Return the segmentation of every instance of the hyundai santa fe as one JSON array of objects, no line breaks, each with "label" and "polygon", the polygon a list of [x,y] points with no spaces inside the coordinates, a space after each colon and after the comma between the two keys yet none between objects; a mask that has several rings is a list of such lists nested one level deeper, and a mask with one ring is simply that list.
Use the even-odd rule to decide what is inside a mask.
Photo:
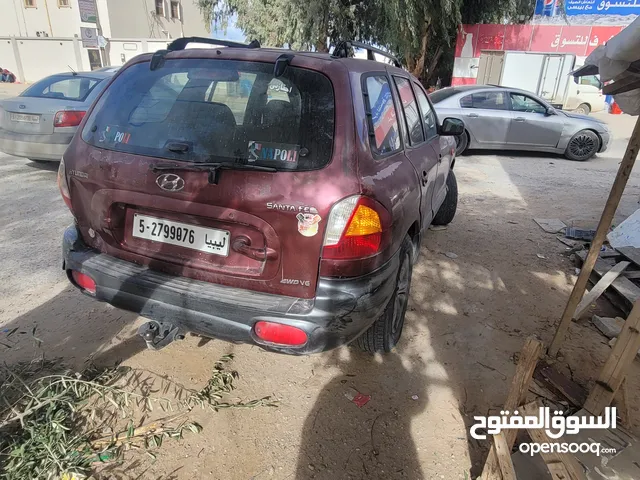
[{"label": "hyundai santa fe", "polygon": [[[296,354],[319,352],[353,341],[369,352],[392,350],[401,336],[415,259],[422,235],[430,224],[447,224],[453,220],[457,204],[457,187],[454,173],[455,137],[465,130],[460,119],[438,119],[422,85],[398,65],[349,57],[355,42],[338,45],[332,55],[263,48],[255,41],[247,45],[208,39],[189,38],[175,40],[168,49],[135,57],[122,67],[88,112],[60,164],[58,180],[62,196],[76,220],[63,234],[63,267],[70,281],[86,294],[149,319],[138,331],[150,348],[159,349],[188,332],[238,342],[247,342],[280,352]],[[191,42],[216,44],[217,48],[183,48]]]}]

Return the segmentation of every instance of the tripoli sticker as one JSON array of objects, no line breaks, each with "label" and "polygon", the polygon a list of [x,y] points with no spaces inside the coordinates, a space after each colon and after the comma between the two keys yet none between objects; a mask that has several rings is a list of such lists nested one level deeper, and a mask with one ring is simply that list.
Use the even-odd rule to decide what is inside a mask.
[{"label": "tripoli sticker", "polygon": [[308,214],[300,213],[296,215],[298,222],[298,232],[304,236],[311,237],[317,234],[318,230],[318,224],[321,220],[320,216],[316,214]]},{"label": "tripoli sticker", "polygon": [[252,164],[256,162],[273,166],[279,166],[285,168],[295,169],[297,166],[300,147],[297,145],[249,141],[248,148],[248,162]]},{"label": "tripoli sticker", "polygon": [[128,144],[132,134],[120,131],[118,126],[106,126],[104,130],[99,133],[98,141],[101,143],[121,143]]}]

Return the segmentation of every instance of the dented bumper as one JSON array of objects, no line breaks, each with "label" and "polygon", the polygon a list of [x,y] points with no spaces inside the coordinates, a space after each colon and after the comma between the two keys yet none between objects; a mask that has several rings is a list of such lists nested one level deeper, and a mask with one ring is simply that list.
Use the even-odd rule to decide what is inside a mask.
[{"label": "dented bumper", "polygon": [[[387,263],[372,273],[360,277],[344,279],[319,277],[315,299],[306,299],[275,295],[224,286],[161,273],[99,252],[86,246],[82,240],[76,227],[72,226],[65,231],[63,239],[63,266],[72,282],[71,269],[89,275],[96,283],[96,299],[160,322],[170,322],[181,327],[185,331],[234,342],[253,343],[275,351],[292,354],[304,354],[324,351],[352,341],[362,333],[381,315],[394,292],[399,261],[397,253]],[[253,328],[257,321],[284,323],[304,330],[308,339],[304,345],[295,347],[269,344],[256,337]]]}]

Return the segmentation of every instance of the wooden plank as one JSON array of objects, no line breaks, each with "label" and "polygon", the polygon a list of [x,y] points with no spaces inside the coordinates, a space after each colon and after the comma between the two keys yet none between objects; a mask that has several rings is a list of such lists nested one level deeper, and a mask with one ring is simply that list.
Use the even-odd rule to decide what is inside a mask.
[{"label": "wooden plank", "polygon": [[587,397],[587,391],[575,382],[567,378],[552,366],[541,360],[534,373],[535,378],[538,379],[553,392],[558,393],[565,398],[576,407],[582,408]]},{"label": "wooden plank", "polygon": [[[587,480],[584,470],[575,457],[569,453],[549,452],[550,453],[539,452],[545,462],[554,480]],[[533,442],[538,443],[556,443],[556,441],[550,438],[546,433],[544,429],[526,429]],[[542,404],[537,400],[521,407],[520,408],[521,415],[532,416],[539,416],[539,409]]]},{"label": "wooden plank", "polygon": [[503,433],[493,434],[494,444],[502,478],[502,480],[517,480],[513,463],[511,457],[511,453]]},{"label": "wooden plank", "polygon": [[635,264],[640,266],[640,249],[635,247],[621,247],[616,249],[623,255]]},{"label": "wooden plank", "polygon": [[631,428],[630,419],[631,419],[628,398],[627,380],[625,376],[615,397],[615,400],[620,419],[620,424],[628,428]]},{"label": "wooden plank", "polygon": [[605,290],[618,278],[621,273],[631,262],[623,261],[618,263],[603,275],[593,288],[587,293],[584,296],[578,305],[572,319],[579,319],[595,300],[600,297]]},{"label": "wooden plank", "polygon": [[610,405],[640,347],[640,301],[637,301],[627,319],[610,355],[597,378],[596,382],[585,403],[584,408],[594,415],[601,415],[605,407]]},{"label": "wooden plank", "polygon": [[640,279],[640,271],[624,271],[622,275],[626,278],[629,279]]},{"label": "wooden plank", "polygon": [[[612,290],[613,289],[625,298],[632,306],[640,297],[640,288],[628,279],[623,276],[619,276],[611,285]],[[593,271],[600,276],[604,275],[610,268],[604,260],[598,259],[594,267]],[[578,252],[577,254],[578,258],[584,259],[587,255],[583,252]]]},{"label": "wooden plank", "polygon": [[[528,390],[534,371],[543,348],[542,342],[530,336],[526,341],[524,346],[521,352],[519,361],[503,409],[512,412],[517,409],[525,401]],[[492,444],[481,477],[482,479],[487,480],[499,478],[501,473],[495,448]],[[517,430],[511,429],[505,432],[505,438],[507,445],[509,451],[512,448],[516,438]]]},{"label": "wooden plank", "polygon": [[577,280],[571,293],[551,344],[548,351],[550,356],[555,357],[558,352],[570,326],[571,320],[582,297],[604,241],[609,229],[637,157],[640,146],[640,117],[637,118],[635,126],[611,189],[588,253]]}]

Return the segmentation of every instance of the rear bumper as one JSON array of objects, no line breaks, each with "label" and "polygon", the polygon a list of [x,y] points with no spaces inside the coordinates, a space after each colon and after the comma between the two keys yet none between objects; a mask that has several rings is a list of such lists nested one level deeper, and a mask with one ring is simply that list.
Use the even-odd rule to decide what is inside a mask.
[{"label": "rear bumper", "polygon": [[73,137],[73,133],[69,134],[65,133],[58,133],[38,135],[30,134],[23,134],[10,132],[0,128],[0,151],[10,155],[29,158],[37,160],[42,160],[59,161]]},{"label": "rear bumper", "polygon": [[[64,268],[71,279],[70,270],[75,270],[90,276],[96,283],[96,299],[156,321],[172,323],[186,331],[235,342],[254,343],[269,349],[291,354],[304,354],[325,351],[349,342],[361,334],[381,315],[394,292],[399,262],[398,253],[376,271],[361,277],[342,279],[319,277],[315,299],[306,299],[266,294],[249,290],[228,287],[165,274],[97,252],[84,244],[75,226],[71,226],[64,232],[63,243]],[[287,324],[304,330],[309,338],[306,344],[296,347],[267,344],[255,336],[252,326],[261,320]]]}]

